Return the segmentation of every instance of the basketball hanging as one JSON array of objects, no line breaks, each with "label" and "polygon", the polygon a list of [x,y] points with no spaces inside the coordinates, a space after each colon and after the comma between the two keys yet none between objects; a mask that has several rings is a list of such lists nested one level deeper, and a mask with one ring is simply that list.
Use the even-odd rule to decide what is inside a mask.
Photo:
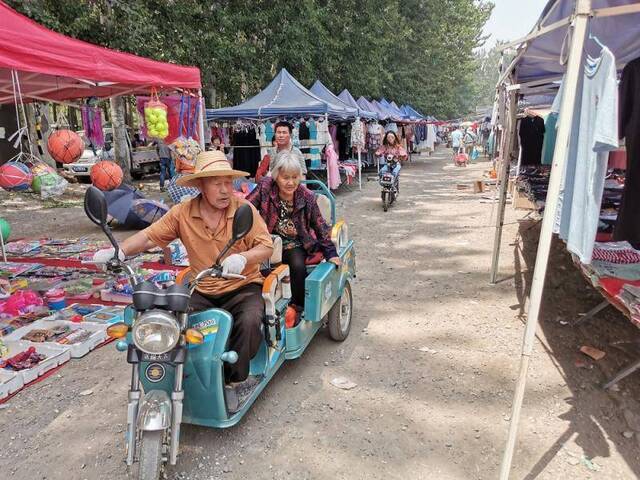
[{"label": "basketball hanging", "polygon": [[32,175],[28,167],[22,163],[14,161],[10,161],[1,166],[0,167],[0,186],[6,190],[11,191],[24,191],[30,188],[32,180]]},{"label": "basketball hanging", "polygon": [[54,160],[65,164],[72,163],[78,160],[82,154],[84,149],[84,142],[78,134],[68,129],[54,130],[48,138],[47,147],[48,151]]},{"label": "basketball hanging", "polygon": [[118,187],[122,183],[123,177],[123,173],[121,167],[112,161],[100,161],[92,166],[90,173],[91,183],[100,190],[107,191],[112,190]]}]

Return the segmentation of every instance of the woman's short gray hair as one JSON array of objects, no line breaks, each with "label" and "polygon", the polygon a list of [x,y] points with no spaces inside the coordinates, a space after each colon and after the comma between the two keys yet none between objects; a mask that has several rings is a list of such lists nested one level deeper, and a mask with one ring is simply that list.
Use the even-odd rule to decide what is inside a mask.
[{"label": "woman's short gray hair", "polygon": [[302,167],[297,157],[289,152],[283,152],[278,154],[275,158],[275,164],[272,170],[272,176],[275,180],[281,172],[287,172],[296,173],[302,176]]}]

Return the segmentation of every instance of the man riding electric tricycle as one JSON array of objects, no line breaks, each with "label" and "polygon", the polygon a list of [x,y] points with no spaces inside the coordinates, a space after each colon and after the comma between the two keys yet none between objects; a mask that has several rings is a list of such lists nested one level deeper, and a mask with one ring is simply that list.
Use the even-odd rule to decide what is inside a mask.
[{"label": "man riding electric tricycle", "polygon": [[[124,322],[111,325],[108,330],[109,336],[120,339],[115,348],[127,353],[127,360],[132,366],[131,386],[128,396],[126,443],[128,465],[139,463],[138,478],[145,480],[159,478],[164,462],[176,465],[181,423],[219,428],[229,427],[238,423],[284,361],[300,357],[315,334],[325,323],[332,338],[340,342],[347,337],[351,326],[352,306],[351,282],[355,276],[355,252],[344,221],[336,222],[334,198],[324,185],[317,181],[320,192],[316,196],[319,208],[331,227],[331,238],[339,257],[339,265],[327,261],[306,266],[304,311],[299,322],[290,328],[285,326],[285,316],[291,295],[289,266],[281,264],[280,241],[274,246],[263,221],[253,206],[233,196],[232,179],[248,174],[233,170],[220,152],[204,152],[198,156],[194,173],[178,180],[187,186],[198,186],[202,195],[174,207],[158,222],[118,244],[106,223],[107,209],[104,194],[94,187],[89,188],[85,197],[85,211],[90,219],[101,227],[114,247],[96,253],[94,260],[115,274],[127,274],[133,286],[133,303],[126,308]],[[163,246],[180,237],[189,255],[190,266],[168,289],[137,278],[125,258],[155,246]],[[259,268],[266,261],[268,268]]]}]

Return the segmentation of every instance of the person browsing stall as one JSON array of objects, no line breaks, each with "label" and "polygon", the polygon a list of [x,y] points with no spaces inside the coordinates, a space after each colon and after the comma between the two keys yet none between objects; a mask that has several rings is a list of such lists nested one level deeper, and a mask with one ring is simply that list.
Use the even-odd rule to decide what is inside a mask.
[{"label": "person browsing stall", "polygon": [[300,316],[304,309],[306,267],[305,262],[307,258],[320,251],[327,261],[340,265],[340,261],[335,247],[331,240],[331,229],[324,219],[317,204],[315,194],[300,183],[302,178],[302,169],[296,156],[290,152],[284,152],[280,157],[270,177],[263,178],[255,189],[248,195],[247,200],[255,206],[265,220],[269,232],[282,238],[283,246],[283,262],[290,267],[292,298],[285,317],[287,327],[295,326],[300,320]]},{"label": "person browsing stall", "polygon": [[300,164],[302,175],[302,179],[306,178],[307,170],[305,159],[301,151],[292,144],[291,136],[293,129],[292,125],[288,122],[281,121],[275,124],[275,141],[276,151],[270,163],[269,171],[273,172],[282,154],[288,153],[292,154]]},{"label": "person browsing stall", "polygon": [[[196,197],[173,207],[159,220],[147,228],[126,239],[121,246],[121,259],[149,250],[157,246],[163,248],[176,239],[180,239],[186,248],[193,276],[212,266],[232,235],[232,225],[235,212],[244,201],[233,195],[233,178],[248,176],[246,172],[233,170],[221,151],[201,152],[197,157],[194,172],[177,180],[178,185],[186,187],[197,187],[202,193]],[[265,310],[261,287],[263,280],[259,270],[260,263],[272,257],[273,243],[264,221],[253,206],[253,226],[247,235],[233,246],[221,264],[224,274],[245,275],[245,279],[229,279],[205,278],[199,284],[190,301],[190,312],[196,312],[218,307],[229,312],[234,319],[229,349],[238,353],[238,361],[234,364],[225,363],[225,394],[237,405],[242,403],[242,397],[248,394],[259,379],[249,376],[250,359],[257,353],[262,337],[261,326]],[[99,251],[95,254],[94,261],[104,263],[114,256],[114,248]]]}]

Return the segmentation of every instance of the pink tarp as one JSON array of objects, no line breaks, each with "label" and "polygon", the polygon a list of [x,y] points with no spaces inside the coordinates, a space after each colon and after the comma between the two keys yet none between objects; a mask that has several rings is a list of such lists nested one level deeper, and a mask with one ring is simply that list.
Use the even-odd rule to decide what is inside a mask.
[{"label": "pink tarp", "polygon": [[201,89],[200,72],[197,67],[189,67],[160,62],[109,49],[65,36],[47,29],[13,10],[0,0],[0,103],[13,102],[13,89],[11,79],[11,70],[17,70],[23,97],[42,100],[64,100],[91,96],[106,97],[122,94],[147,93],[152,85],[160,90],[191,89]]}]

